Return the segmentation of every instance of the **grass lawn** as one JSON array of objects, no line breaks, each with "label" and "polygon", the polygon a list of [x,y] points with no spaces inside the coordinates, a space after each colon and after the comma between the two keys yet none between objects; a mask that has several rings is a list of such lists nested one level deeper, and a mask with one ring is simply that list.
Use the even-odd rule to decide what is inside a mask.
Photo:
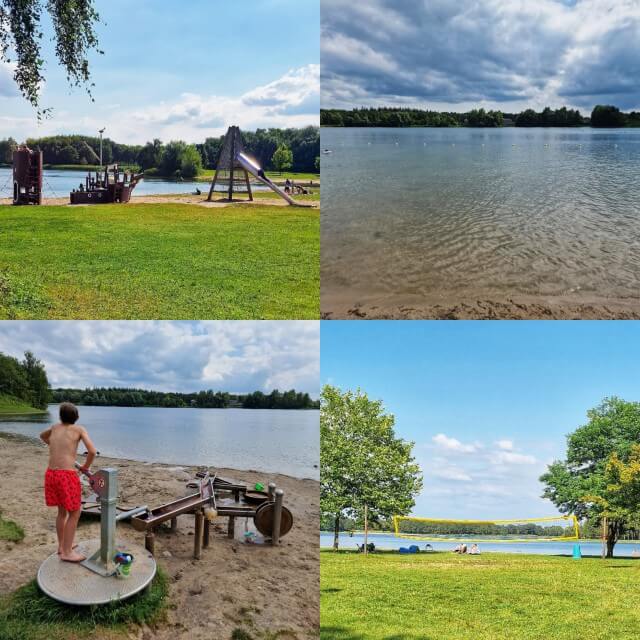
[{"label": "grass lawn", "polygon": [[[319,173],[298,173],[288,172],[266,171],[265,173],[267,177],[277,183],[283,182],[288,178],[297,182],[305,182],[313,181],[315,183],[320,184],[320,179],[321,177]],[[211,181],[215,173],[215,169],[206,169],[195,179],[200,180],[207,180]]]},{"label": "grass lawn", "polygon": [[234,319],[319,318],[319,209],[250,205],[236,205],[224,208],[208,208],[186,204],[159,203],[76,207],[51,206],[29,207],[0,207],[0,319],[82,318],[87,319]]},{"label": "grass lawn", "polygon": [[165,574],[159,570],[149,590],[121,602],[97,607],[73,607],[54,601],[40,591],[35,580],[27,584],[8,596],[0,599],[0,639],[5,640],[78,640],[89,637],[119,637],[126,638],[131,637],[135,629],[132,625],[153,623],[162,619],[168,593],[168,580]]},{"label": "grass lawn", "polygon": [[573,559],[566,557],[488,553],[478,556],[460,556],[450,553],[410,555],[383,553],[366,556],[350,552],[321,551],[321,640],[574,640],[578,638],[593,640],[630,640],[637,637],[640,620],[637,599],[638,585],[640,581],[640,563],[629,559],[602,560],[598,558]]},{"label": "grass lawn", "polygon": [[2,516],[2,512],[0,509],[0,541],[18,542],[24,539],[24,531],[22,527],[13,521],[4,519]]},{"label": "grass lawn", "polygon": [[32,407],[21,400],[12,396],[0,393],[0,415],[11,415],[34,414],[41,414],[46,413],[46,410],[42,410]]}]

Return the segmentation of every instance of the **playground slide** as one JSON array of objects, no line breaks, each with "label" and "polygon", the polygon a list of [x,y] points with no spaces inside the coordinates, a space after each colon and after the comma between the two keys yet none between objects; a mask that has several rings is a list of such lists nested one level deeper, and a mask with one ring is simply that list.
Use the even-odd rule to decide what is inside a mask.
[{"label": "playground slide", "polygon": [[244,167],[244,169],[254,176],[258,180],[270,188],[284,199],[290,204],[296,206],[301,206],[297,202],[270,180],[267,178],[259,175],[260,167],[251,161],[247,156],[240,152],[237,157],[238,162]]}]

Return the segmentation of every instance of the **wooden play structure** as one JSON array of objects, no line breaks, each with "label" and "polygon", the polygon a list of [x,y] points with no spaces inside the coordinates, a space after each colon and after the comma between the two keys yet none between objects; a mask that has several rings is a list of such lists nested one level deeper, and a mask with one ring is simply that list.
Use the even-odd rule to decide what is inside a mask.
[{"label": "wooden play structure", "polygon": [[13,153],[13,205],[42,205],[43,159],[42,152],[32,150],[25,145],[20,145]]},{"label": "wooden play structure", "polygon": [[256,529],[274,545],[278,545],[281,537],[290,531],[293,524],[293,515],[283,504],[284,492],[271,483],[268,492],[250,491],[246,485],[233,483],[206,472],[199,472],[197,482],[189,485],[198,489],[196,492],[138,515],[131,518],[131,523],[135,529],[145,533],[145,548],[153,554],[155,550],[155,531],[164,523],[169,522],[171,532],[177,531],[177,519],[179,515],[189,514],[195,517],[195,529],[193,558],[200,559],[202,549],[209,546],[211,522],[220,517],[228,517],[227,534],[230,539],[235,536],[235,518],[252,518]]},{"label": "wooden play structure", "polygon": [[133,172],[121,171],[116,163],[102,170],[88,173],[84,182],[79,185],[78,189],[74,189],[70,194],[70,204],[86,204],[125,203],[129,202],[132,193],[137,184],[143,179],[143,173],[135,174]]},{"label": "wooden play structure", "polygon": [[[207,200],[212,201],[216,184],[223,181],[227,182],[227,195],[226,200],[232,201],[234,192],[240,191],[248,194],[248,201],[253,201],[253,195],[251,187],[250,174],[256,180],[272,190],[292,206],[303,206],[293,200],[290,195],[281,189],[267,177],[262,168],[244,150],[239,126],[230,126],[227,132],[217,161],[214,175]],[[242,188],[238,189],[241,184]]]}]

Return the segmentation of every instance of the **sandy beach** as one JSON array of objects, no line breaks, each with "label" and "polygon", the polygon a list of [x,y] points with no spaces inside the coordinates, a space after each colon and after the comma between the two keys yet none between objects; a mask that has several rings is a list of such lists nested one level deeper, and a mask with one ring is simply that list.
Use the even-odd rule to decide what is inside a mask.
[{"label": "sandy beach", "polygon": [[419,298],[400,299],[389,297],[382,297],[364,301],[346,300],[344,294],[337,296],[321,296],[321,319],[394,319],[477,320],[520,319],[524,320],[613,319],[640,319],[640,302],[636,299],[610,299],[600,300],[578,299],[570,297],[510,297],[504,300],[474,299],[439,301],[430,302]]},{"label": "sandy beach", "polygon": [[[209,202],[206,194],[197,195],[193,194],[170,194],[168,195],[159,195],[137,196],[133,195],[130,201],[131,204],[150,204],[167,203],[190,204],[201,206],[207,208],[215,208],[232,206],[238,204],[242,204],[258,206],[268,205],[271,206],[289,206],[287,202],[281,198],[276,197],[270,198],[257,197],[252,201],[241,199],[231,201],[220,199]],[[69,202],[69,197],[60,197],[56,198],[43,198],[42,205],[61,205],[77,207],[88,207],[94,205],[71,205]],[[301,203],[302,206],[309,207],[318,207],[320,203],[307,201]],[[0,198],[0,205],[12,205],[12,200],[8,198]]]},{"label": "sandy beach", "polygon": [[[318,638],[319,618],[318,590],[319,586],[319,482],[252,471],[214,469],[221,477],[250,485],[260,482],[273,481],[285,491],[285,504],[294,514],[294,526],[277,549],[267,545],[251,545],[226,538],[226,518],[221,518],[213,525],[211,543],[199,561],[192,559],[194,518],[188,515],[179,517],[177,533],[159,532],[156,538],[156,559],[169,578],[170,588],[165,620],[153,628],[133,628],[126,637],[138,640],[229,639],[234,629],[241,627],[260,637],[268,633],[292,640]],[[0,506],[4,517],[20,524],[25,529],[25,539],[19,543],[0,542],[3,553],[0,562],[0,594],[11,592],[34,577],[41,562],[56,550],[55,509],[44,506],[43,477],[47,462],[47,447],[23,437],[0,434],[0,464],[3,480],[0,484]],[[186,483],[193,478],[197,468],[99,457],[93,468],[112,466],[119,469],[120,504],[156,506],[187,494]],[[82,519],[76,539],[82,540],[99,537],[99,522]],[[144,544],[144,534],[137,532],[127,523],[118,524],[118,539]],[[100,639],[113,638],[116,634],[97,633],[86,638]]]}]

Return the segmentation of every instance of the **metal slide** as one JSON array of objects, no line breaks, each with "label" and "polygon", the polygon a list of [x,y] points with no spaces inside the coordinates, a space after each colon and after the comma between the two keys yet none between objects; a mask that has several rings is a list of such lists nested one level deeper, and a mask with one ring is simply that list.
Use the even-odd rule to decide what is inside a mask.
[{"label": "metal slide", "polygon": [[244,153],[241,153],[236,156],[237,161],[242,165],[244,169],[255,177],[259,181],[267,186],[288,202],[290,204],[296,206],[302,206],[294,200],[274,183],[268,179],[259,175],[260,167],[250,160]]}]

